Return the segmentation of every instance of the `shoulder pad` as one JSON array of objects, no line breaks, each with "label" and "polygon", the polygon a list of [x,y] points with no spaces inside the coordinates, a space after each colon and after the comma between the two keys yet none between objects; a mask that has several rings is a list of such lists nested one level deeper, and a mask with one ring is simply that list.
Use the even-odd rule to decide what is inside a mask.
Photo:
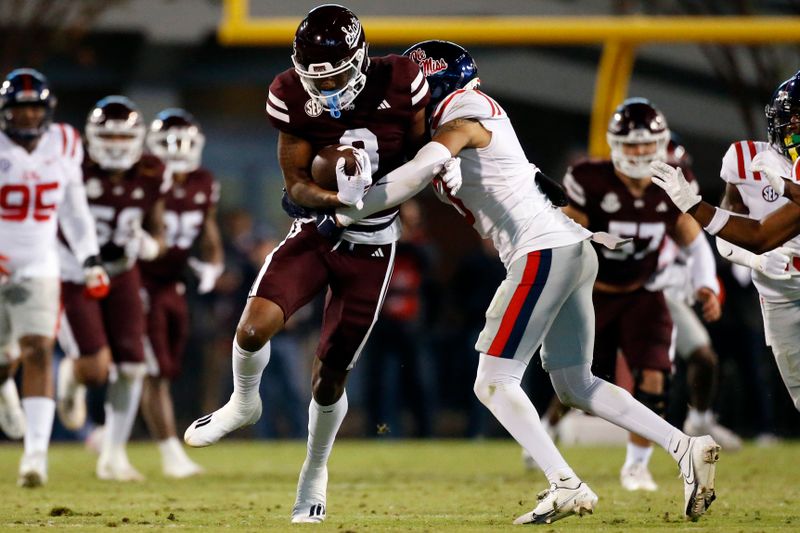
[{"label": "shoulder pad", "polygon": [[762,173],[750,171],[750,166],[754,157],[759,153],[769,149],[768,143],[744,140],[732,143],[723,158],[720,173],[720,177],[726,182],[734,184],[738,184],[747,181],[759,181],[763,179]]},{"label": "shoulder pad", "polygon": [[501,118],[507,116],[503,110],[496,101],[478,89],[459,89],[451,94],[442,101],[434,111],[431,124],[433,130],[445,123],[458,118],[485,119]]}]

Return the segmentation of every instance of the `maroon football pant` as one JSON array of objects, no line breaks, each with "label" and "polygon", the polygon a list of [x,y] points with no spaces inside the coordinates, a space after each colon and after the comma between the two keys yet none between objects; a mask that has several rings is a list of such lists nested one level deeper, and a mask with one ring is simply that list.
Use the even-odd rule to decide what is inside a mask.
[{"label": "maroon football pant", "polygon": [[662,292],[652,292],[641,289],[627,294],[612,294],[595,291],[593,297],[596,321],[596,327],[593,369],[594,374],[609,381],[614,381],[618,349],[622,351],[624,358],[632,371],[647,369],[671,372],[672,364],[670,353],[672,338],[673,323]]},{"label": "maroon football pant", "polygon": [[354,244],[343,240],[337,245],[318,233],[314,224],[295,222],[285,240],[269,254],[249,294],[268,299],[282,308],[286,321],[298,309],[309,302],[324,288],[328,287],[320,339],[316,355],[333,369],[351,370],[360,355],[380,311],[391,276],[396,243],[380,245]]},{"label": "maroon football pant", "polygon": [[69,355],[73,355],[76,351],[82,356],[93,355],[107,344],[111,349],[113,360],[118,363],[144,361],[143,338],[145,331],[144,313],[140,293],[140,278],[138,267],[134,268],[111,278],[109,294],[103,299],[98,300],[85,296],[84,285],[67,282],[62,282],[62,294],[64,309],[64,317],[59,338],[62,348]]},{"label": "maroon football pant", "polygon": [[146,323],[149,345],[146,349],[152,348],[152,354],[157,364],[157,376],[173,380],[180,374],[181,368],[189,331],[189,317],[188,308],[185,296],[185,286],[181,282],[161,283],[145,279],[143,283],[146,293],[145,305],[146,309]]}]

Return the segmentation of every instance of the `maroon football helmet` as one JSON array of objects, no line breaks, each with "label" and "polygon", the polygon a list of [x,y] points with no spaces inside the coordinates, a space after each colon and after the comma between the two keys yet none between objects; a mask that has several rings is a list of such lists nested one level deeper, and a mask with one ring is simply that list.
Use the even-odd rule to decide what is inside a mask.
[{"label": "maroon football helmet", "polygon": [[87,151],[92,160],[105,170],[120,171],[129,169],[140,160],[144,148],[145,132],[145,126],[142,116],[137,107],[131,100],[123,96],[109,96],[99,100],[88,116],[85,129],[87,141]]},{"label": "maroon football helmet", "polygon": [[[654,161],[666,161],[670,133],[665,117],[649,100],[642,98],[628,98],[615,111],[609,123],[607,134],[607,140],[611,150],[611,158],[616,170],[629,177],[639,179],[652,176],[649,170],[650,164]],[[639,151],[635,154],[626,152],[626,145],[652,145],[652,150]]]},{"label": "maroon football helmet", "polygon": [[175,108],[171,108],[160,111],[151,124],[147,139],[147,146],[151,153],[155,155],[173,171],[179,173],[187,173],[196,170],[200,165],[205,138],[198,123],[192,115],[183,109]]},{"label": "maroon football helmet", "polygon": [[341,114],[341,110],[349,106],[364,87],[366,82],[366,72],[369,62],[367,53],[368,47],[361,24],[356,15],[342,5],[326,4],[311,10],[299,26],[294,37],[292,61],[304,88],[313,101],[337,119]]}]

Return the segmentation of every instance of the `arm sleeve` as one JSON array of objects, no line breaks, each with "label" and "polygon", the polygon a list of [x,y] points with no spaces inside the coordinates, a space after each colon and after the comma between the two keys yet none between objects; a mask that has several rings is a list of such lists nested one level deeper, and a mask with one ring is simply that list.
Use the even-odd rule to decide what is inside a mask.
[{"label": "arm sleeve", "polygon": [[437,142],[431,141],[420,149],[413,159],[385,176],[373,185],[363,199],[364,204],[362,209],[348,208],[341,208],[336,210],[338,221],[344,225],[349,225],[370,215],[402,203],[417,194],[430,182],[439,166],[452,157],[449,150],[443,145]]},{"label": "arm sleeve", "polygon": [[89,257],[99,254],[99,249],[94,220],[89,208],[80,167],[75,167],[71,169],[71,175],[66,184],[64,200],[59,208],[58,214],[60,227],[73,253],[81,264]]},{"label": "arm sleeve", "polygon": [[691,262],[690,275],[692,286],[695,290],[705,287],[712,289],[718,295],[720,291],[719,283],[717,279],[716,266],[713,253],[704,233],[700,231],[697,236],[685,249],[692,260]]},{"label": "arm sleeve", "polygon": [[756,256],[756,254],[722,239],[718,237],[716,239],[716,247],[721,256],[726,260],[735,264],[750,268],[751,268]]}]

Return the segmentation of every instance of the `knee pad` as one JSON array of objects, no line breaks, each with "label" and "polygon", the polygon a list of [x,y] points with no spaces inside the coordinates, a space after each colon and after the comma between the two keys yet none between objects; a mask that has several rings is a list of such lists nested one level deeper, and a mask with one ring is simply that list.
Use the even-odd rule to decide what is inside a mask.
[{"label": "knee pad", "polygon": [[473,391],[481,402],[485,404],[491,399],[494,391],[498,388],[507,388],[510,386],[520,386],[522,376],[526,367],[524,363],[511,359],[504,359],[492,356],[481,354],[474,384]]},{"label": "knee pad", "polygon": [[669,389],[671,375],[667,372],[663,372],[664,380],[663,393],[656,394],[641,390],[641,373],[637,372],[635,375],[634,398],[641,403],[663,418],[666,414]]}]

